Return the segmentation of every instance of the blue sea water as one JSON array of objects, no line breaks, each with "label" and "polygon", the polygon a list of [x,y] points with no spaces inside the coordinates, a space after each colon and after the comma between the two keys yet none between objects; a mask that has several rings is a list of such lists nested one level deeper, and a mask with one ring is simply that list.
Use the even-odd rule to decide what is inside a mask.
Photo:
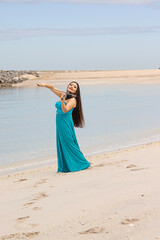
[{"label": "blue sea water", "polygon": [[[106,152],[126,147],[160,140],[160,85],[156,84],[131,84],[99,85],[80,85],[82,103],[85,122],[84,128],[75,128],[77,139],[81,150],[85,156]],[[38,87],[32,88],[26,88],[18,87],[16,88],[10,88],[0,89],[0,166],[7,164],[12,164],[25,162],[25,164],[31,164],[39,162],[44,163],[50,162],[51,163],[56,161],[56,113],[55,102],[59,100],[59,97],[55,95],[52,91],[47,88],[42,88]],[[68,84],[64,85],[54,85],[58,88],[65,91]]]}]

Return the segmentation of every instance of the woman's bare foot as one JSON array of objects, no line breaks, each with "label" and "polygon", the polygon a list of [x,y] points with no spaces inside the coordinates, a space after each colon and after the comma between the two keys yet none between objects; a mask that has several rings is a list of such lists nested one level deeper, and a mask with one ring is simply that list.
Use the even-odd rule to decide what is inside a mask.
[{"label": "woman's bare foot", "polygon": [[91,169],[91,166],[87,168],[87,169]]}]

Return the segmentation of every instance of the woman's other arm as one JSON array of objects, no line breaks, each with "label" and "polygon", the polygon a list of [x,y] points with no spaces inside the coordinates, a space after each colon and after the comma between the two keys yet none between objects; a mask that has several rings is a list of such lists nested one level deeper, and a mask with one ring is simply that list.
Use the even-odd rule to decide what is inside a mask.
[{"label": "woman's other arm", "polygon": [[66,93],[65,92],[60,90],[52,85],[50,85],[45,83],[42,83],[38,84],[38,86],[50,88],[49,89],[54,92],[57,96],[61,97],[62,93]]},{"label": "woman's other arm", "polygon": [[65,105],[64,103],[65,99],[64,98],[64,94],[62,94],[61,97],[61,107],[63,112],[65,113],[69,111],[73,108],[75,108],[76,104],[76,99],[74,98],[69,99],[68,103]]}]

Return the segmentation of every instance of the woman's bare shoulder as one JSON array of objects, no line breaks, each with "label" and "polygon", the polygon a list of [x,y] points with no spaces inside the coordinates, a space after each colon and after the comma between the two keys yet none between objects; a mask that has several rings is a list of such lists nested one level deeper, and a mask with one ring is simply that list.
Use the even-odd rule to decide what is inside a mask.
[{"label": "woman's bare shoulder", "polygon": [[73,107],[76,107],[77,103],[77,101],[75,97],[73,97],[67,100],[69,103],[69,101],[73,102],[74,101],[75,102],[75,106]]}]

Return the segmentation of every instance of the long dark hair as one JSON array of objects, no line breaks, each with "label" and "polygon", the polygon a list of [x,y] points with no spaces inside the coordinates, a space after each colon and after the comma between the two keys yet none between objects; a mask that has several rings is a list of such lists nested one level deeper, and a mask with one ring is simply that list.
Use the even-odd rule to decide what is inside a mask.
[{"label": "long dark hair", "polygon": [[73,81],[69,83],[67,87],[67,91],[68,90],[68,86],[72,83],[76,83],[77,85],[77,90],[74,94],[76,95],[75,99],[76,97],[76,103],[77,101],[76,107],[73,109],[72,113],[72,117],[74,124],[75,127],[83,128],[83,127],[85,124],[83,113],[82,105],[81,101],[81,97],[79,84],[75,81]]}]

